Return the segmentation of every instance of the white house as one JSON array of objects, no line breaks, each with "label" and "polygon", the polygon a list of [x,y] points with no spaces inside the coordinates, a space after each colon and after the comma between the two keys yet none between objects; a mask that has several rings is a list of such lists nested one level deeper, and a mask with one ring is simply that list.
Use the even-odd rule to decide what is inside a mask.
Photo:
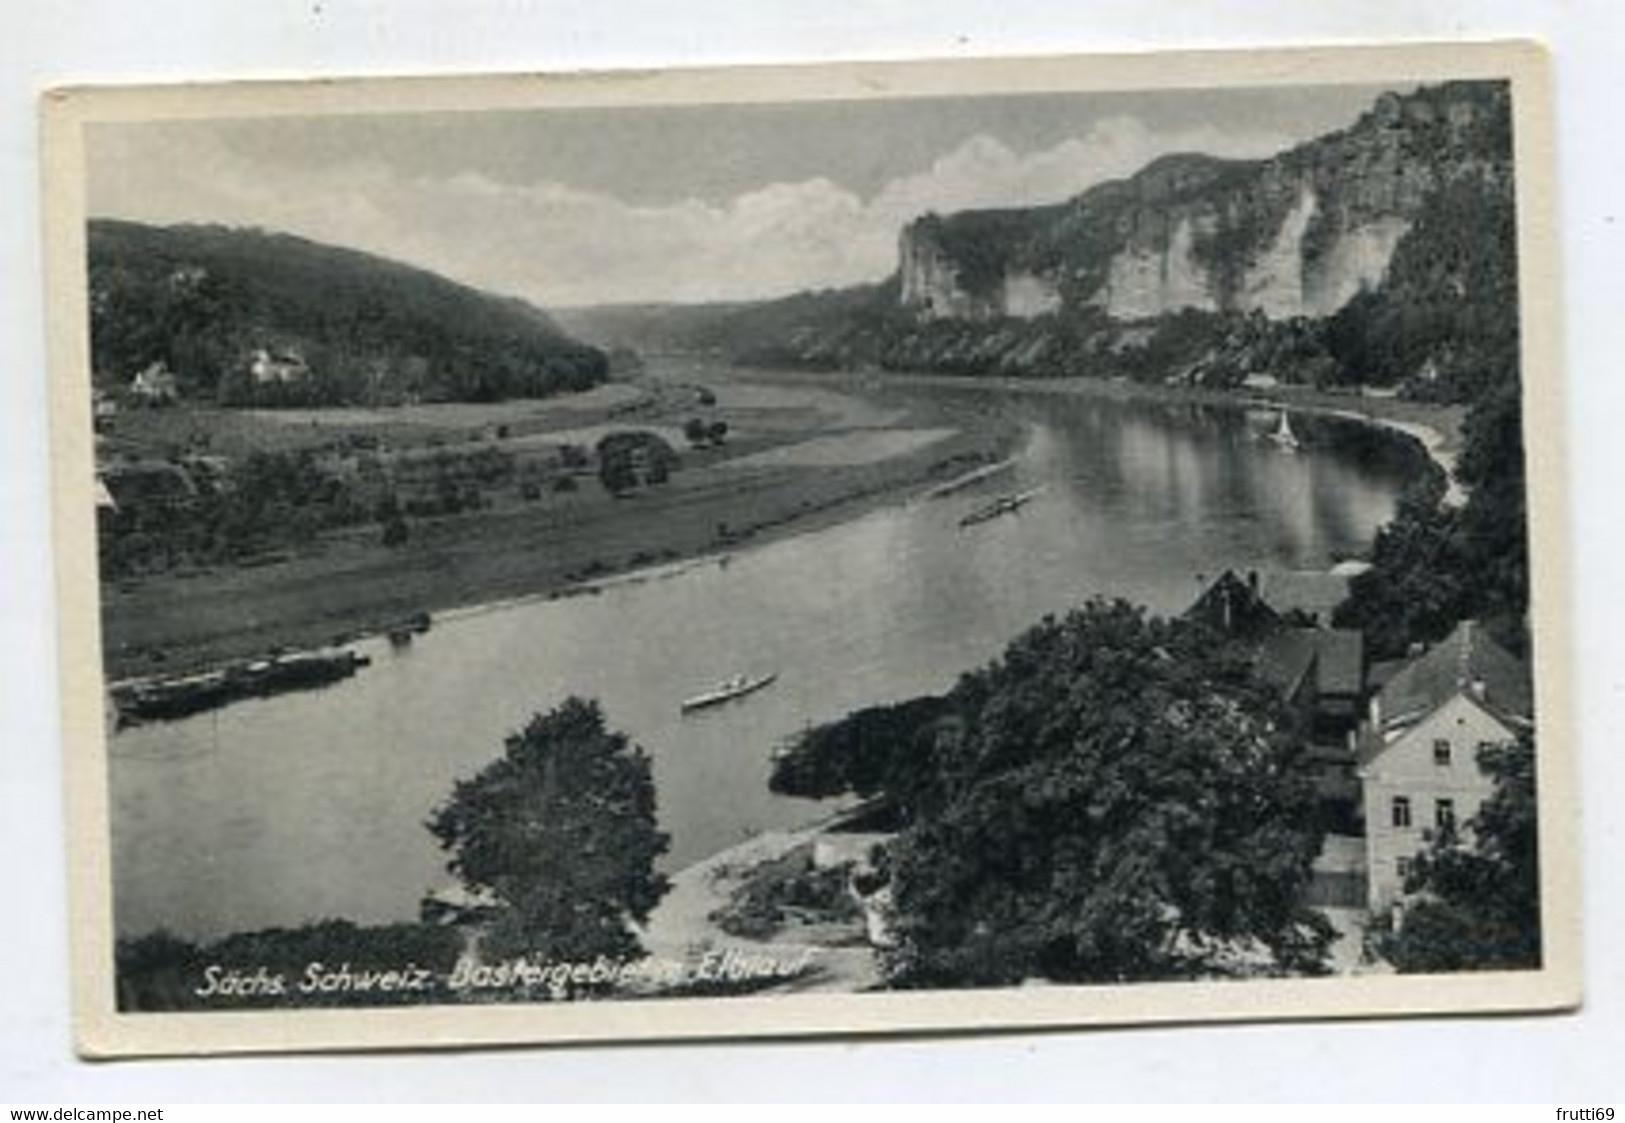
[{"label": "white house", "polygon": [[276,384],[289,384],[301,382],[309,375],[309,367],[302,355],[294,349],[271,350],[259,348],[254,351],[250,364],[250,374],[257,385]]},{"label": "white house", "polygon": [[179,396],[177,379],[162,361],[156,361],[139,371],[132,380],[129,387],[131,395],[137,400],[151,404],[163,404],[175,401]]},{"label": "white house", "polygon": [[1376,914],[1400,903],[1410,864],[1445,829],[1461,830],[1493,790],[1493,780],[1478,766],[1478,753],[1486,746],[1511,743],[1531,722],[1533,710],[1529,677],[1522,663],[1492,641],[1474,621],[1461,623],[1450,636],[1396,672],[1372,698],[1358,765],[1365,819],[1369,907]]}]

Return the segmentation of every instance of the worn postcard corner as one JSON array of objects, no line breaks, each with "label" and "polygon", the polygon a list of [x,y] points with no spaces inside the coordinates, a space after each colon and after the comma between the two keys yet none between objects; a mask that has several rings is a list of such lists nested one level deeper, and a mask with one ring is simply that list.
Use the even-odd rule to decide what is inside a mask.
[{"label": "worn postcard corner", "polygon": [[1547,56],[1537,43],[1493,43],[608,74],[570,83],[499,77],[49,90],[42,100],[77,1041],[89,1057],[1573,1009],[1580,996],[1575,780]]}]

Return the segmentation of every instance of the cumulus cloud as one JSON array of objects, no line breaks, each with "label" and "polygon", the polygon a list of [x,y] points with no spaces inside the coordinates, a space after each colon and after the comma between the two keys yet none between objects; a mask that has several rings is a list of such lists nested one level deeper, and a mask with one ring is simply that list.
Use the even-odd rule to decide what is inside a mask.
[{"label": "cumulus cloud", "polygon": [[317,166],[245,158],[208,130],[185,126],[109,128],[91,139],[91,213],[159,223],[214,222],[281,230],[406,261],[493,291],[516,294],[552,307],[614,302],[743,299],[878,280],[893,270],[899,228],[923,212],[1058,202],[1104,180],[1128,175],[1159,155],[1182,150],[1238,157],[1268,156],[1289,142],[1279,135],[1203,130],[1153,132],[1131,117],[1096,122],[1085,134],[1043,151],[1017,153],[995,137],[975,135],[922,170],[896,178],[867,198],[828,178],[769,183],[720,202],[690,198],[645,206],[557,182],[501,183],[468,169],[438,176],[408,175],[364,157]]}]

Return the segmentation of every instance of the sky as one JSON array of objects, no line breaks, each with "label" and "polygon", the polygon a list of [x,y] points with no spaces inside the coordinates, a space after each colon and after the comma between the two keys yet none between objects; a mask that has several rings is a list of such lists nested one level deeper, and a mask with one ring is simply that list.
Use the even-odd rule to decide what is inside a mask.
[{"label": "sky", "polygon": [[776,104],[291,117],[92,125],[87,133],[89,213],[155,223],[208,222],[289,232],[394,258],[481,288],[556,308],[612,303],[753,299],[882,279],[894,269],[898,231],[920,213],[1055,203],[1174,151],[1256,159],[1352,123],[1382,91],[1375,86],[1344,85],[1280,90],[1209,90],[898,99]]}]

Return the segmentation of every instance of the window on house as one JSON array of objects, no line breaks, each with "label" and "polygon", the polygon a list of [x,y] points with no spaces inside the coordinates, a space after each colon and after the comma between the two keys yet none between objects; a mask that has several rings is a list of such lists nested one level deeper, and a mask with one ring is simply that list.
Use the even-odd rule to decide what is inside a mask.
[{"label": "window on house", "polygon": [[1435,827],[1441,831],[1449,831],[1454,830],[1456,819],[1453,799],[1446,799],[1442,798],[1435,801]]},{"label": "window on house", "polygon": [[1402,796],[1395,796],[1392,800],[1392,825],[1396,828],[1409,828],[1411,824],[1411,806],[1408,797]]},{"label": "window on house", "polygon": [[1413,866],[1413,860],[1408,857],[1401,857],[1396,860],[1396,869],[1397,875],[1402,885],[1410,876]]},{"label": "window on house", "polygon": [[1434,739],[1433,746],[1433,759],[1435,764],[1441,766],[1448,766],[1451,762],[1452,747],[1449,739]]}]

